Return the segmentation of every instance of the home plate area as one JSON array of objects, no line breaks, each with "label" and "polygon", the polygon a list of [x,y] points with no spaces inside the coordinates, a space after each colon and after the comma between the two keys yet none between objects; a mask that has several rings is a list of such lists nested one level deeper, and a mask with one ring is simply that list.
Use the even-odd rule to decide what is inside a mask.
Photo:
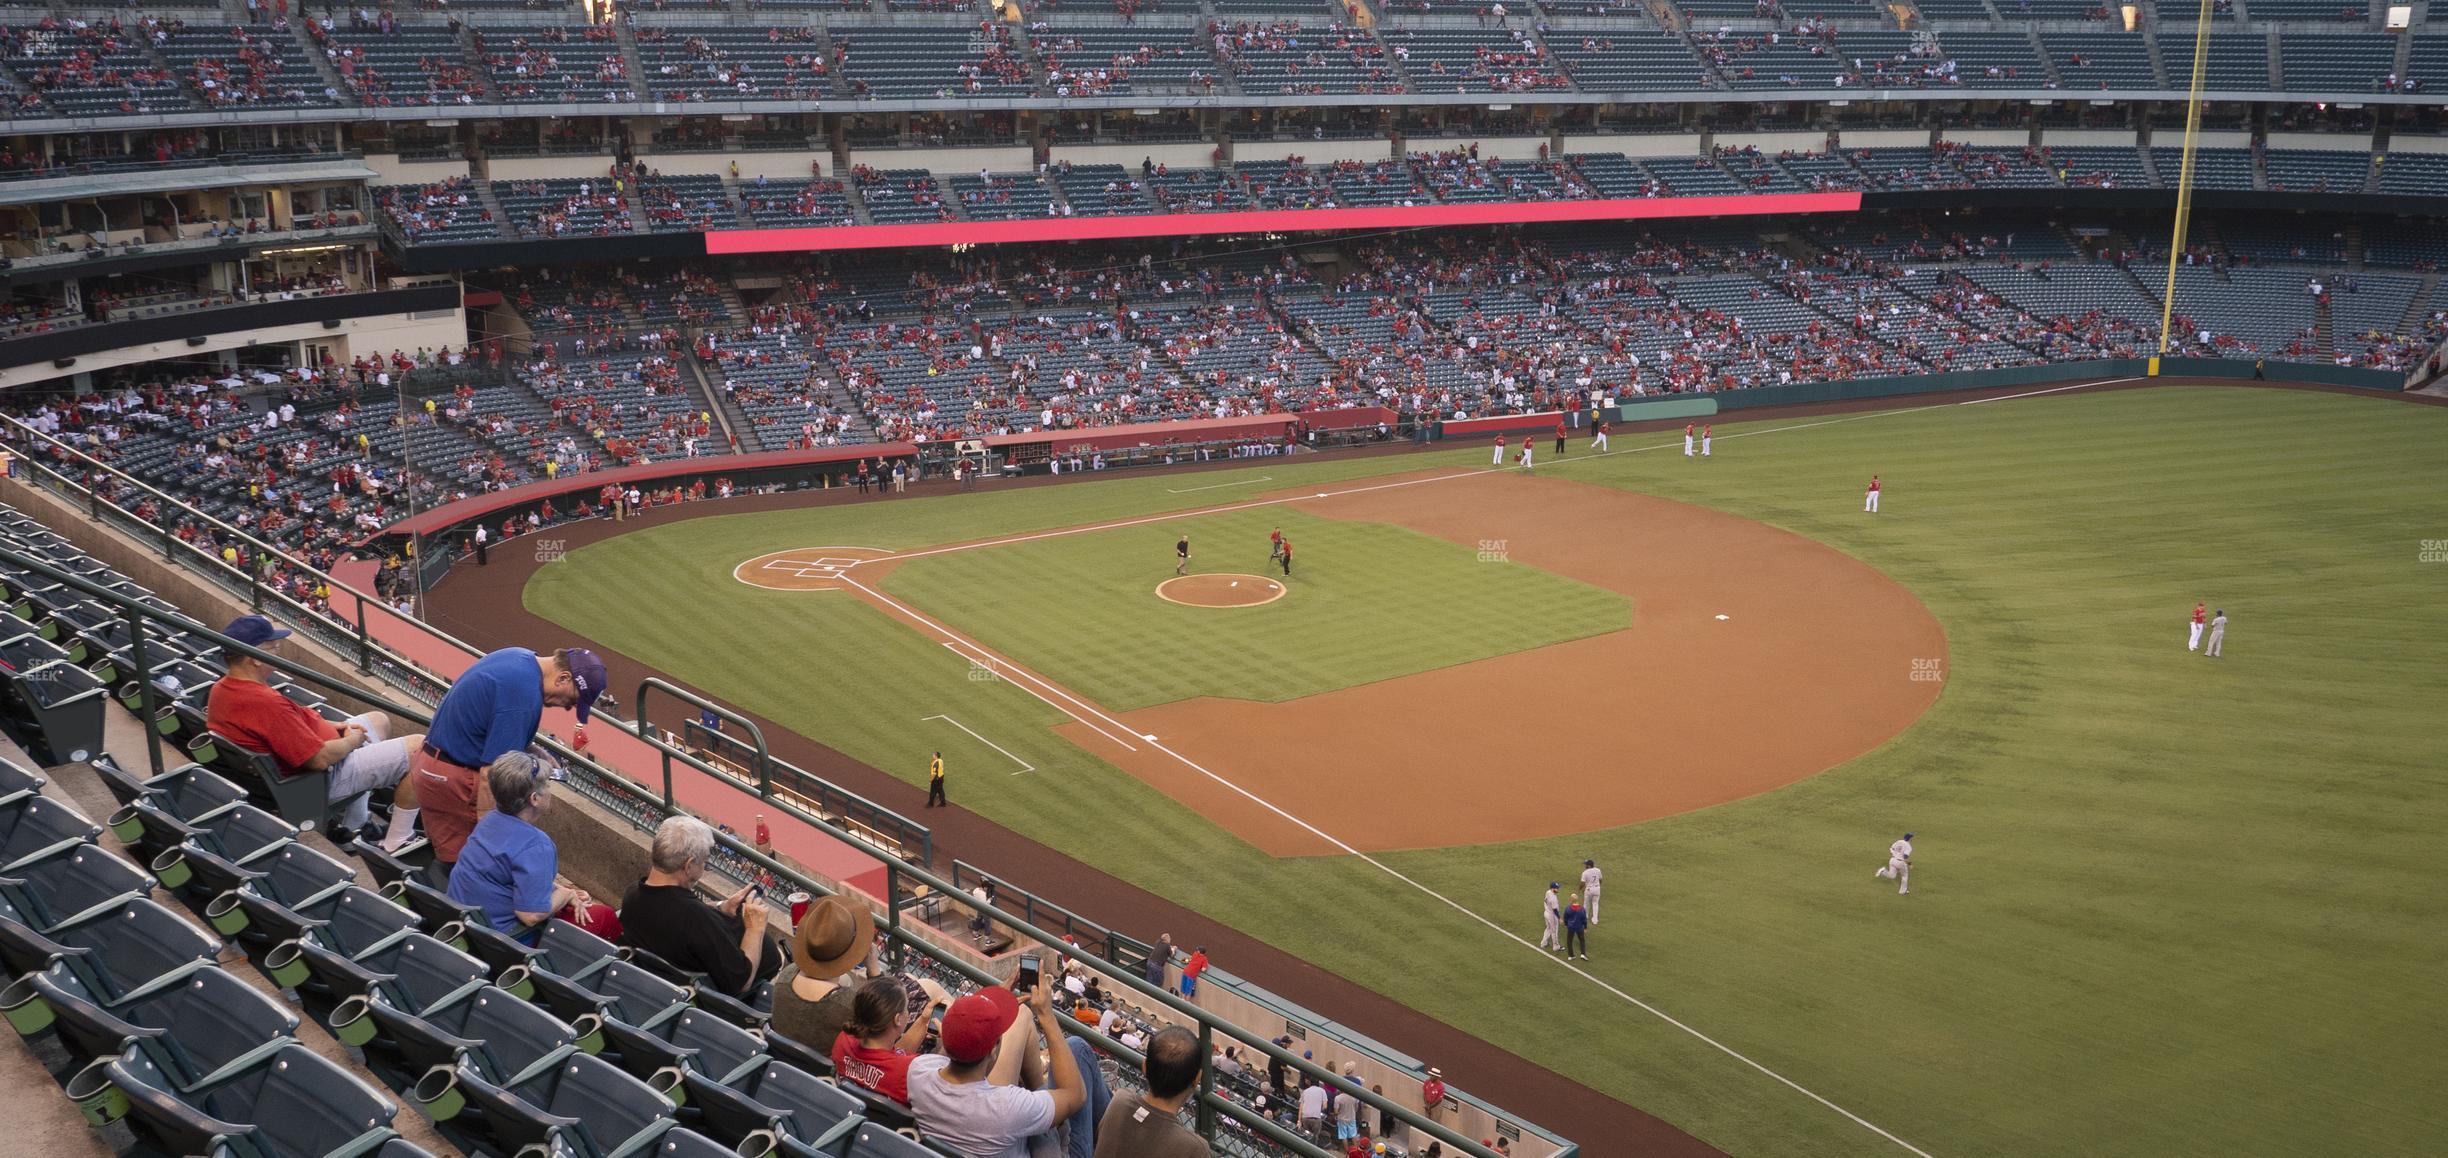
[{"label": "home plate area", "polygon": [[1215,608],[1249,607],[1270,603],[1285,596],[1287,589],[1281,582],[1256,575],[1227,573],[1180,576],[1167,579],[1157,587],[1156,594],[1167,601],[1188,606]]},{"label": "home plate area", "polygon": [[785,591],[817,591],[842,589],[842,575],[857,564],[890,555],[888,551],[873,548],[840,546],[824,546],[794,549],[767,554],[747,561],[735,568],[734,577],[747,585]]}]

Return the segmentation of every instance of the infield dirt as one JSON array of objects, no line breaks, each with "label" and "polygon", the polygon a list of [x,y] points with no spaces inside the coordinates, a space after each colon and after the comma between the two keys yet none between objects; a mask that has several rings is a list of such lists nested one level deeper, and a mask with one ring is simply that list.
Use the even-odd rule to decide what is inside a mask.
[{"label": "infield dirt", "polygon": [[[1186,758],[1147,746],[1123,748],[1101,727],[1069,722],[1057,731],[1275,856],[1337,854],[1337,840],[1363,852],[1491,843],[1616,827],[1756,795],[1847,762],[1900,733],[1937,700],[1946,665],[1945,632],[1926,607],[1897,581],[1830,547],[1746,518],[1568,479],[1489,474],[1425,486],[1376,487],[1303,500],[1301,511],[1326,518],[1394,524],[1475,549],[1488,566],[1531,566],[1631,597],[1635,610],[1630,629],[1277,703],[1203,697],[1107,716]],[[898,562],[888,558],[858,570],[869,587]],[[1314,544],[1312,566],[1332,566],[1330,544]]]}]

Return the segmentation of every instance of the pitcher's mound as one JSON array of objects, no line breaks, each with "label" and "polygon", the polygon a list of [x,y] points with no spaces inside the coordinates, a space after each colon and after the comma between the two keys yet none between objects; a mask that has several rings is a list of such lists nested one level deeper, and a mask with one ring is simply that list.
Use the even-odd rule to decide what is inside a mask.
[{"label": "pitcher's mound", "polygon": [[1190,606],[1223,608],[1255,606],[1281,599],[1287,591],[1280,581],[1250,574],[1201,574],[1169,578],[1159,585],[1155,592],[1167,601]]}]

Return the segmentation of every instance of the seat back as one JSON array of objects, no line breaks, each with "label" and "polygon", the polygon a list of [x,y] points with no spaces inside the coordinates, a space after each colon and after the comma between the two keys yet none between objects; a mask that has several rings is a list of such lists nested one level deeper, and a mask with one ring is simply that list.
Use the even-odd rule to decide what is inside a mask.
[{"label": "seat back", "polygon": [[636,1141],[642,1135],[672,1127],[674,1104],[652,1086],[591,1055],[576,1053],[515,1091],[548,1113],[576,1121],[561,1132],[585,1154],[606,1155]]},{"label": "seat back", "polygon": [[246,1124],[222,1121],[173,1093],[166,1077],[138,1051],[131,1050],[107,1064],[106,1072],[112,1083],[126,1095],[129,1105],[127,1123],[140,1141],[147,1142],[162,1153],[182,1155],[212,1154],[224,1139],[248,1135],[250,1131]]},{"label": "seat back", "polygon": [[22,876],[0,876],[0,895],[5,895],[40,928],[47,928],[95,908],[150,893],[154,883],[150,877],[130,863],[93,845],[81,845],[27,867]]},{"label": "seat back", "polygon": [[11,870],[28,862],[98,839],[102,829],[75,810],[62,803],[37,796],[0,810],[0,871]]},{"label": "seat back", "polygon": [[391,975],[390,987],[406,1008],[421,1014],[444,1000],[482,983],[488,975],[483,963],[425,934],[409,934],[359,958],[361,966]]},{"label": "seat back", "polygon": [[750,1134],[760,1130],[782,1133],[782,1114],[745,1093],[693,1071],[684,1076],[683,1087],[686,1104],[696,1113],[696,1128],[728,1145],[737,1145]]},{"label": "seat back", "polygon": [[845,1158],[939,1158],[938,1152],[932,1150],[914,1138],[873,1123],[861,1127],[855,1132]]},{"label": "seat back", "polygon": [[416,914],[361,886],[349,885],[295,910],[301,916],[321,923],[316,935],[326,946],[352,957],[369,951],[388,938],[418,929]]},{"label": "seat back", "polygon": [[683,1011],[664,1026],[663,1036],[676,1046],[696,1051],[691,1063],[694,1069],[720,1080],[728,1081],[750,1067],[769,1060],[761,1042],[745,1030],[727,1023],[705,1011],[692,1008]]},{"label": "seat back", "polygon": [[290,1045],[274,1054],[269,1064],[207,1094],[201,1104],[216,1117],[250,1123],[258,1146],[267,1155],[319,1156],[335,1153],[372,1135],[385,1134],[397,1111],[396,1105],[340,1065],[301,1045]]},{"label": "seat back", "polygon": [[771,1062],[760,1071],[752,1088],[756,1100],[783,1115],[786,1134],[810,1142],[829,1134],[840,1122],[862,1117],[891,1124],[896,1120],[905,1123],[911,1120],[907,1110],[883,1098],[863,1099],[850,1089],[830,1084],[792,1066]]}]

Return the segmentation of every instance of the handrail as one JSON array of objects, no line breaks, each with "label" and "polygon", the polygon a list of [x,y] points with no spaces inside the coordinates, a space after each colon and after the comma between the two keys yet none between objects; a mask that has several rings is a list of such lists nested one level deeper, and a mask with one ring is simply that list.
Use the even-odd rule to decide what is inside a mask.
[{"label": "handrail", "polygon": [[[650,691],[659,690],[703,712],[712,712],[747,729],[754,742],[759,797],[770,797],[772,753],[760,727],[753,721],[659,677],[649,676],[641,680],[636,699],[635,723],[642,734],[650,725],[646,707]],[[663,801],[668,808],[675,802],[670,754],[665,752],[662,759]]]},{"label": "handrail", "polygon": [[[431,725],[432,713],[372,694],[198,624],[185,615],[159,611],[139,599],[0,544],[0,563],[43,577],[121,611],[136,642],[130,661],[148,719],[158,711],[149,655],[142,645],[141,622],[158,621],[217,643],[226,653],[257,658],[279,671],[420,724]],[[1073,959],[1195,1026],[1209,1055],[1218,1032],[1256,1053],[1322,1082],[1471,1158],[1500,1158],[1493,1150],[1333,1072],[1094,957],[1074,954]],[[911,947],[978,984],[999,984],[1001,980],[951,954],[937,955],[926,940],[901,928],[894,900],[902,876],[948,895],[957,892],[947,877],[873,853],[887,872],[886,932],[897,962]],[[1199,1119],[1202,1130],[1212,1136],[1214,1115],[1226,1115],[1308,1158],[1335,1157],[1234,1102],[1213,1093],[1212,1080],[1202,1081]],[[812,893],[829,895],[834,891],[718,829],[714,838],[729,854]],[[992,919],[1051,948],[1062,946],[1059,936],[997,906],[972,899],[968,903]],[[683,763],[713,776],[719,771],[689,752],[672,747],[650,726],[606,720]],[[629,783],[559,741],[540,736],[539,741],[570,767],[602,781]],[[1138,1056],[1064,1015],[1062,1024],[1124,1059]],[[804,822],[856,849],[862,847],[848,832],[818,817]],[[147,726],[149,757],[154,775],[163,773],[158,730]],[[666,816],[686,813],[668,805],[657,808]]]}]

